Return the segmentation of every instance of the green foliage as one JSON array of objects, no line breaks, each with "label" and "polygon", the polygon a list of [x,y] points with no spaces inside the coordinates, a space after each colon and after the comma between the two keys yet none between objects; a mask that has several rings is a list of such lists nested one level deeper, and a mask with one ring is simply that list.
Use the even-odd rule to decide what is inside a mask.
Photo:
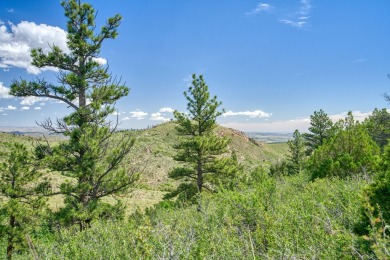
[{"label": "green foliage", "polygon": [[189,114],[174,111],[174,115],[178,125],[176,129],[182,138],[179,144],[175,148],[179,151],[174,158],[175,160],[183,163],[183,166],[176,168],[169,173],[169,177],[185,181],[179,185],[178,189],[167,195],[165,198],[171,198],[183,193],[178,199],[195,200],[194,196],[205,189],[212,191],[213,189],[208,181],[210,178],[215,180],[215,177],[209,177],[207,176],[221,172],[226,172],[225,168],[222,164],[230,163],[225,160],[216,160],[216,156],[225,152],[229,141],[227,138],[217,136],[214,132],[216,125],[216,118],[223,113],[217,110],[221,104],[216,97],[210,98],[208,87],[205,82],[202,75],[198,77],[194,74],[192,84],[189,88],[188,92],[183,92],[188,102],[187,107]]},{"label": "green foliage", "polygon": [[373,206],[375,210],[373,213],[374,217],[378,217],[381,211],[383,219],[386,223],[390,223],[390,164],[389,166],[390,158],[390,146],[388,145],[385,149],[385,153],[384,158],[385,162],[382,170],[381,170],[374,176],[374,181],[365,189],[366,195],[369,199],[369,204]]},{"label": "green foliage", "polygon": [[[54,170],[59,171],[63,174],[77,181],[70,181],[62,183],[60,187],[61,193],[65,195],[65,207],[60,211],[59,215],[65,224],[71,224],[78,223],[83,230],[84,225],[89,226],[92,220],[102,216],[109,216],[114,212],[116,212],[123,207],[113,207],[108,204],[100,201],[103,198],[112,195],[125,194],[138,178],[138,174],[132,170],[131,166],[125,159],[126,154],[128,154],[134,143],[134,139],[126,137],[126,133],[122,133],[122,137],[118,134],[114,136],[105,128],[97,126],[86,125],[79,129],[77,138],[71,138],[69,142],[63,143],[53,149],[51,156],[47,158],[48,165]],[[74,151],[83,152],[82,156]]]},{"label": "green foliage", "polygon": [[364,235],[366,240],[368,241],[372,250],[378,259],[387,259],[390,255],[389,247],[390,245],[390,187],[390,145],[386,145],[381,166],[378,172],[374,177],[373,182],[368,185],[364,190],[363,197],[364,204],[361,210],[362,212],[360,221],[355,228],[355,232],[360,235]]},{"label": "green foliage", "polygon": [[99,32],[95,33],[96,26],[95,21],[96,13],[90,4],[74,0],[62,1],[67,19],[67,42],[70,52],[66,53],[57,46],[53,46],[50,53],[44,53],[42,49],[35,49],[31,51],[32,64],[40,68],[46,66],[57,67],[60,71],[57,76],[59,85],[54,85],[43,80],[31,81],[22,80],[12,82],[10,94],[17,96],[29,96],[46,97],[63,101],[72,108],[73,112],[55,124],[49,119],[40,125],[53,133],[61,133],[68,137],[69,142],[65,142],[54,148],[39,146],[37,150],[37,157],[45,160],[49,168],[75,179],[75,182],[69,182],[61,184],[61,191],[65,196],[65,207],[61,212],[68,224],[78,223],[81,230],[90,225],[91,221],[102,214],[100,207],[107,208],[108,206],[100,201],[103,197],[127,192],[137,179],[137,175],[124,160],[125,156],[129,153],[134,143],[132,137],[124,132],[122,136],[114,135],[117,125],[107,121],[107,117],[115,111],[114,104],[122,97],[128,95],[129,89],[119,81],[112,79],[107,66],[102,65],[97,61],[103,41],[116,38],[121,19],[120,15],[109,18]]},{"label": "green foliage", "polygon": [[273,163],[270,167],[270,175],[275,177],[279,176],[288,175],[289,173],[290,164],[286,161],[288,160],[280,160],[280,161]]},{"label": "green foliage", "polygon": [[293,140],[289,140],[288,143],[289,149],[289,153],[290,153],[287,158],[290,164],[289,170],[290,174],[295,174],[300,172],[303,168],[305,157],[305,147],[303,135],[297,130],[295,130],[293,134]]},{"label": "green foliage", "polygon": [[202,212],[198,212],[196,207],[177,208],[170,205],[160,205],[156,208],[148,210],[146,214],[136,212],[127,222],[100,222],[84,232],[76,232],[64,229],[52,243],[39,242],[36,246],[39,257],[45,259],[121,259],[130,256],[136,259],[293,259],[352,259],[361,257],[369,260],[373,256],[359,244],[359,238],[352,233],[362,202],[358,196],[365,184],[364,179],[352,178],[345,180],[337,178],[322,179],[310,182],[308,176],[301,174],[276,178],[269,177],[263,169],[259,168],[250,174],[250,179],[244,186],[240,186],[233,190],[224,190],[212,196],[204,195]]},{"label": "green foliage", "polygon": [[11,259],[14,251],[25,249],[29,240],[29,234],[34,228],[36,224],[38,215],[42,213],[45,205],[45,200],[42,195],[47,184],[45,180],[41,179],[42,173],[37,170],[37,166],[33,164],[33,159],[25,146],[18,143],[14,143],[10,145],[10,152],[0,164],[0,237],[7,238],[7,259]]},{"label": "green foliage", "polygon": [[235,151],[233,151],[231,157],[217,158],[212,165],[213,169],[212,170],[215,174],[207,176],[207,180],[211,183],[216,190],[221,189],[233,189],[241,182],[244,177],[244,169],[242,165],[238,161]]},{"label": "green foliage", "polygon": [[368,134],[364,126],[359,123],[354,121],[352,113],[350,111],[346,120],[340,120],[337,125],[337,130],[334,135],[315,151],[308,161],[308,168],[312,175],[312,178],[321,178],[329,176],[338,176],[343,178],[361,173],[368,174],[372,174],[378,165],[380,159],[379,156],[380,152],[378,147]]},{"label": "green foliage", "polygon": [[390,113],[385,108],[380,110],[376,108],[375,108],[371,115],[364,121],[364,125],[365,125],[371,137],[377,144],[381,149],[383,151],[384,148],[387,144],[390,137]]},{"label": "green foliage", "polygon": [[316,149],[320,146],[324,144],[325,140],[331,135],[331,131],[333,124],[332,122],[326,113],[325,113],[321,108],[319,112],[315,111],[313,115],[310,116],[311,122],[310,120],[310,125],[309,129],[310,133],[305,133],[303,136],[305,140],[307,148],[307,153],[310,154]]}]

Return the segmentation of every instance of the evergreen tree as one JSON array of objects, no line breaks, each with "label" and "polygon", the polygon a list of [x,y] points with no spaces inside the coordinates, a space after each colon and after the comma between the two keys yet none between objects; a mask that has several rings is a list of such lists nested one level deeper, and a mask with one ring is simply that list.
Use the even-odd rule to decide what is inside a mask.
[{"label": "evergreen tree", "polygon": [[305,146],[303,137],[301,133],[297,130],[295,130],[293,134],[293,139],[288,141],[289,152],[288,159],[290,165],[289,169],[291,174],[295,174],[300,172],[302,169],[305,157]]},{"label": "evergreen tree", "polygon": [[0,237],[7,237],[7,259],[11,259],[14,251],[24,248],[28,242],[28,233],[31,231],[39,213],[41,213],[45,205],[45,201],[41,193],[42,189],[48,185],[44,180],[39,180],[42,174],[33,163],[30,155],[25,146],[14,142],[10,147],[10,152],[0,164],[0,196],[5,198],[4,202],[0,204]]},{"label": "evergreen tree", "polygon": [[[196,194],[202,193],[204,189],[212,191],[212,187],[208,183],[209,176],[216,173],[216,167],[219,169],[224,168],[220,165],[216,166],[217,156],[225,152],[228,144],[228,139],[223,137],[217,136],[214,132],[217,117],[223,113],[217,109],[222,103],[217,101],[217,97],[210,98],[209,90],[202,75],[198,77],[194,74],[192,84],[189,88],[188,92],[183,92],[188,102],[187,107],[189,113],[181,113],[175,110],[174,115],[176,120],[178,133],[182,138],[181,142],[177,145],[178,153],[174,159],[185,164],[184,166],[176,168],[169,173],[169,177],[184,180],[175,191],[164,197],[168,199],[179,195],[179,199],[186,200],[194,200]],[[201,210],[201,205],[199,201],[198,210]]]},{"label": "evergreen tree", "polygon": [[233,151],[230,157],[217,158],[214,162],[211,169],[214,174],[210,175],[209,182],[215,186],[225,189],[229,189],[231,190],[238,185],[239,182],[242,182],[242,178],[244,177],[243,171],[243,167],[238,161],[237,155],[235,151]]},{"label": "evergreen tree", "polygon": [[314,151],[308,162],[308,168],[312,174],[312,178],[332,176],[337,176],[343,178],[361,173],[368,174],[372,174],[376,169],[378,165],[380,152],[379,148],[369,135],[365,127],[353,118],[352,112],[349,112],[347,117],[336,124],[334,135],[330,138],[321,146]]},{"label": "evergreen tree", "polygon": [[378,144],[382,151],[387,144],[390,137],[390,113],[385,108],[380,110],[376,108],[375,108],[373,112],[364,122],[364,124],[373,140]]},{"label": "evergreen tree", "polygon": [[52,66],[59,69],[57,85],[42,80],[30,81],[22,80],[13,82],[10,93],[16,96],[27,96],[46,97],[62,101],[73,109],[72,113],[54,123],[49,118],[40,125],[53,133],[61,133],[69,137],[69,141],[61,144],[57,147],[41,149],[50,153],[48,166],[52,169],[74,178],[76,182],[68,182],[61,185],[61,190],[65,195],[65,208],[61,211],[61,215],[68,224],[79,223],[81,230],[88,226],[94,218],[114,212],[108,205],[101,202],[101,198],[127,191],[136,180],[138,176],[127,167],[124,160],[133,145],[134,141],[127,133],[115,134],[117,124],[107,120],[107,117],[115,111],[114,104],[122,97],[128,94],[128,88],[119,81],[111,77],[107,66],[103,65],[98,62],[99,55],[102,44],[105,40],[116,38],[121,19],[120,14],[108,19],[106,25],[101,28],[100,32],[95,33],[95,21],[96,13],[90,4],[74,0],[62,1],[67,19],[67,44],[70,52],[62,50],[56,46],[52,46],[51,52],[45,53],[40,49],[34,49],[31,53],[33,60],[32,64],[38,67]]},{"label": "evergreen tree", "polygon": [[332,122],[326,113],[325,113],[321,108],[319,112],[315,111],[313,115],[310,116],[311,122],[310,120],[310,125],[309,129],[310,133],[305,133],[304,136],[307,148],[307,153],[310,154],[317,148],[322,145],[323,145],[325,141],[330,135],[333,123]]}]

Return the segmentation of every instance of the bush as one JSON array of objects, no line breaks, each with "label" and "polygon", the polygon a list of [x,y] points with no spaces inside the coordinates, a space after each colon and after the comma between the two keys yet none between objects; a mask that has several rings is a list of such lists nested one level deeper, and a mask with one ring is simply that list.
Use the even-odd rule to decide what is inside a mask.
[{"label": "bush", "polygon": [[273,178],[268,175],[260,168],[252,173],[246,184],[242,183],[233,190],[227,189],[213,195],[203,197],[202,212],[198,212],[195,205],[183,208],[162,204],[144,213],[138,212],[131,216],[128,222],[119,221],[115,222],[100,221],[84,232],[75,232],[71,230],[63,230],[53,242],[41,242],[37,247],[39,257],[50,259],[119,259],[131,257],[135,259],[224,259],[273,258],[351,259],[359,255],[369,258],[369,254],[359,242],[359,237],[353,234],[352,230],[356,224],[362,205],[359,195],[366,182],[361,178],[327,178],[310,182],[308,175],[302,174]]}]

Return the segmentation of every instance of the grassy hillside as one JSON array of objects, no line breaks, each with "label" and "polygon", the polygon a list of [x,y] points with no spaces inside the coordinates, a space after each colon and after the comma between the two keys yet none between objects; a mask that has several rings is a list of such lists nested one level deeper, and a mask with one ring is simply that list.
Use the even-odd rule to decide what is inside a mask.
[{"label": "grassy hillside", "polygon": [[[163,186],[169,184],[168,172],[178,164],[172,158],[176,153],[174,146],[180,138],[176,132],[174,123],[171,122],[162,124],[150,129],[134,132],[137,141],[133,150],[129,156],[139,162],[146,162],[147,164],[144,170],[143,182],[154,188]],[[228,148],[230,152],[235,151],[240,162],[247,168],[252,168],[260,164],[264,165],[268,165],[273,162],[279,160],[285,156],[287,146],[284,144],[265,144],[250,138],[240,131],[219,126],[216,130],[219,135],[227,137],[231,140]]]},{"label": "grassy hillside", "polygon": [[[168,122],[149,129],[131,131],[136,139],[135,145],[128,156],[128,159],[136,170],[141,172],[141,178],[135,190],[124,199],[127,206],[127,213],[133,212],[137,208],[146,208],[160,201],[165,193],[174,189],[179,184],[168,177],[168,174],[178,163],[172,159],[176,153],[174,146],[180,139],[176,132],[174,122]],[[269,165],[285,156],[287,146],[284,144],[265,144],[248,137],[242,132],[232,129],[219,126],[216,130],[217,134],[228,137],[231,141],[228,148],[230,152],[226,154],[227,157],[231,151],[235,151],[239,160],[248,170],[260,165]],[[7,147],[6,143],[19,142],[24,144],[31,149],[39,142],[46,142],[46,138],[53,145],[61,141],[61,137],[55,136],[42,137],[36,136],[27,136],[4,133],[0,133],[0,147],[2,151],[6,151]],[[64,177],[57,173],[48,173],[54,185],[57,188],[64,179]],[[50,207],[55,210],[62,206],[62,200],[61,196],[56,196],[49,201]]]}]

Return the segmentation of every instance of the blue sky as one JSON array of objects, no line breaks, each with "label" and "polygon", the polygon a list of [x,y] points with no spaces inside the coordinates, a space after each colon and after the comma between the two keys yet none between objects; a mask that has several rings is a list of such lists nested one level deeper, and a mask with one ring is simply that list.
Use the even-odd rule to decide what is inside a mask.
[{"label": "blue sky", "polygon": [[[246,131],[271,132],[292,132],[296,129],[307,130],[310,115],[321,108],[335,120],[344,116],[347,111],[352,110],[357,118],[362,120],[376,107],[381,108],[389,106],[381,95],[390,90],[390,79],[386,78],[390,71],[390,15],[390,0],[364,1],[290,0],[248,1],[229,0],[221,1],[188,0],[98,1],[89,1],[98,12],[97,19],[98,28],[109,17],[119,12],[123,17],[117,40],[107,41],[103,46],[101,55],[108,63],[113,74],[121,77],[131,89],[129,96],[116,103],[122,128],[141,128],[159,123],[172,117],[172,109],[185,111],[186,103],[183,93],[188,87],[191,73],[203,74],[212,94],[217,95],[227,113],[218,120],[220,124]],[[30,65],[29,52],[32,47],[47,48],[49,43],[65,46],[65,29],[66,21],[60,1],[46,0],[0,0],[0,126],[31,126],[47,117],[62,117],[70,112],[70,108],[49,100],[17,99],[6,94],[12,80],[42,78],[55,82],[55,73],[49,69],[42,71]]]}]

